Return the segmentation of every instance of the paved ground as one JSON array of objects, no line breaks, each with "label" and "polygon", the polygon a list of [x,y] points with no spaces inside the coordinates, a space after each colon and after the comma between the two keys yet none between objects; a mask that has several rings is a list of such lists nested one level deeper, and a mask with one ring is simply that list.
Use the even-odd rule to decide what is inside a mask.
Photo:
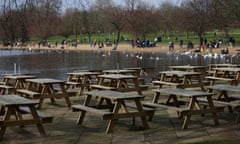
[{"label": "paved ground", "polygon": [[[240,125],[233,122],[237,115],[234,113],[225,112],[218,115],[219,117],[220,125],[215,127],[210,114],[203,117],[199,116],[193,116],[191,121],[187,130],[181,130],[182,119],[177,119],[177,112],[166,110],[158,110],[153,120],[149,124],[151,129],[145,130],[141,127],[141,121],[136,117],[136,125],[133,127],[131,119],[125,119],[119,120],[112,134],[106,134],[105,131],[107,125],[107,121],[103,121],[100,117],[95,116],[91,114],[87,115],[83,125],[76,125],[76,121],[78,116],[78,112],[72,112],[70,108],[66,107],[65,101],[62,99],[57,99],[56,104],[52,105],[49,100],[45,100],[42,110],[43,111],[54,116],[54,122],[51,124],[45,124],[44,127],[47,133],[47,137],[41,137],[36,127],[34,126],[27,126],[23,128],[15,127],[9,127],[6,132],[4,138],[0,143],[3,144],[39,144],[43,143],[50,144],[119,144],[164,144],[193,143],[211,141],[217,141],[219,140],[225,143],[239,143],[240,137]],[[82,97],[76,97],[71,99],[73,104],[82,103]],[[152,94],[150,90],[144,93],[146,96],[146,101],[152,98]]]}]

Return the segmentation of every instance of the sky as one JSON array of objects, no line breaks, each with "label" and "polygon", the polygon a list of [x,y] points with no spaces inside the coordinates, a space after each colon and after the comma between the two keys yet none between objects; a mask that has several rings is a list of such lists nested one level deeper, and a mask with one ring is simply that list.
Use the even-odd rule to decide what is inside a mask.
[{"label": "sky", "polygon": [[[179,5],[181,1],[182,0],[141,0],[144,1],[146,3],[148,3],[150,5],[156,6],[156,7],[160,5],[161,3],[166,2],[170,2],[174,4]],[[75,0],[63,0],[63,5],[64,9],[69,7],[73,7],[76,6]],[[113,0],[116,4],[123,5],[125,3],[124,0]],[[96,0],[92,0],[90,1],[94,1]]]},{"label": "sky", "polygon": [[[145,3],[149,3],[151,5],[156,5],[156,6],[164,2],[178,3],[180,0],[141,0],[145,2]],[[124,3],[124,0],[113,0],[114,2],[122,4],[120,3]]]}]

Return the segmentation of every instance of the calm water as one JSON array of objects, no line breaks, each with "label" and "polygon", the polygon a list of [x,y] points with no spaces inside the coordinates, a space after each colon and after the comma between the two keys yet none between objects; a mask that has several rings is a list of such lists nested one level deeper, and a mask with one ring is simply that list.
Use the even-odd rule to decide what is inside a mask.
[{"label": "calm water", "polygon": [[36,51],[20,50],[0,50],[0,74],[10,73],[14,73],[14,68],[16,72],[27,73],[33,73],[39,77],[50,78],[54,78],[66,80],[68,75],[66,73],[74,70],[87,69],[113,69],[117,68],[118,63],[120,68],[129,67],[137,67],[141,66],[148,67],[156,67],[155,71],[166,70],[169,65],[182,65],[186,64],[195,65],[206,65],[210,63],[239,63],[239,56],[235,55],[228,55],[228,56],[212,54],[210,55],[204,55],[185,53],[171,53],[167,54],[157,53],[142,53],[120,52],[112,51],[108,52],[86,51],[73,51],[51,50],[40,50]]}]

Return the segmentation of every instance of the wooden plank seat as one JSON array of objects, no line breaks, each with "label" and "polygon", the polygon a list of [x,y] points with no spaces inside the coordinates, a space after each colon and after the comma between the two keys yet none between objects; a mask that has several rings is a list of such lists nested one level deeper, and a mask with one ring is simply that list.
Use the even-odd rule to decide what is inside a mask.
[{"label": "wooden plank seat", "polygon": [[21,89],[17,89],[16,93],[24,97],[25,97],[33,99],[38,99],[42,96],[41,95],[39,92],[31,91],[33,90]]},{"label": "wooden plank seat", "polygon": [[67,92],[69,97],[71,97],[75,96],[80,95],[81,89],[82,88],[74,88],[70,89],[66,89],[66,93]]},{"label": "wooden plank seat", "polygon": [[103,120],[108,120],[111,115],[112,117],[113,113],[106,110],[94,108],[94,107],[85,106],[83,105],[78,104],[76,105],[72,105],[72,110],[73,112],[80,111],[88,112],[93,113],[97,115],[98,115],[102,116]]},{"label": "wooden plank seat", "polygon": [[[208,70],[210,71],[206,71],[207,75],[209,76],[213,76],[215,73],[215,71],[213,70]],[[218,72],[217,75],[219,76],[221,76],[225,73],[223,72]]]},{"label": "wooden plank seat", "polygon": [[148,107],[156,109],[160,108],[165,109],[176,111],[178,113],[178,117],[181,118],[185,115],[187,115],[185,114],[190,111],[189,110],[188,108],[183,108],[174,106],[170,106],[165,104],[158,103],[147,102],[143,103],[144,108],[145,107]]},{"label": "wooden plank seat", "polygon": [[5,85],[0,85],[0,94],[5,94],[14,93],[15,92],[15,88],[13,86]]},{"label": "wooden plank seat", "polygon": [[231,83],[237,81],[235,79],[229,78],[218,77],[212,76],[206,76],[205,78],[208,80],[212,81],[213,79],[213,81],[218,80],[224,81],[231,82]]},{"label": "wooden plank seat", "polygon": [[[141,90],[148,90],[148,85],[142,84],[140,84],[139,87]],[[135,88],[135,85],[133,83],[129,83],[128,85],[129,89],[134,88]]]},{"label": "wooden plank seat", "polygon": [[[149,116],[152,116],[154,114],[155,110],[154,108],[147,107],[143,106],[143,109],[145,113]],[[135,105],[131,103],[126,103],[125,106],[133,109],[137,109],[136,105]]]},{"label": "wooden plank seat", "polygon": [[91,89],[104,90],[117,90],[115,89],[117,88],[108,86],[98,85],[91,85],[91,87],[90,85]]},{"label": "wooden plank seat", "polygon": [[6,85],[6,83],[2,81],[1,80],[0,85]]},{"label": "wooden plank seat", "polygon": [[76,87],[80,87],[82,84],[78,82],[71,81],[67,81],[66,83],[65,81],[65,85],[67,85],[67,87],[73,86]]},{"label": "wooden plank seat", "polygon": [[64,83],[66,84],[64,85],[67,85],[67,87],[72,87],[70,86],[75,87],[86,87],[90,86],[90,83],[85,83],[85,84],[78,82],[74,82],[68,81]]},{"label": "wooden plank seat", "polygon": [[157,80],[156,81],[152,81],[152,84],[155,85],[160,85],[158,86],[166,85],[180,87],[184,85],[182,83],[170,82],[169,82]]},{"label": "wooden plank seat", "polygon": [[[53,121],[53,119],[54,117],[44,113],[37,110],[37,114],[40,118],[43,124],[44,123],[52,123]],[[21,106],[23,107],[21,107],[20,106],[18,110],[22,113],[20,114],[30,114],[31,112],[29,108],[30,107],[25,107]]]},{"label": "wooden plank seat", "polygon": [[[239,123],[240,115],[240,104],[235,103],[231,102],[217,100],[213,100],[214,106],[217,107],[221,107],[225,108],[228,107],[232,107],[232,108],[236,113],[237,111],[237,116],[235,120],[235,123]],[[201,102],[206,102],[208,101],[204,98],[199,98],[197,99]]]}]

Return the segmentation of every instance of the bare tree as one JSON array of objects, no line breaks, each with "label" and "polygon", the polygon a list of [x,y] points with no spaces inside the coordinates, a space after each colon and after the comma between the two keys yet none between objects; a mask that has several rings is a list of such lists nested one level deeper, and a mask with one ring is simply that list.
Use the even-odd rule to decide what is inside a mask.
[{"label": "bare tree", "polygon": [[117,37],[116,42],[115,49],[117,49],[119,41],[120,41],[120,35],[122,31],[123,30],[126,23],[126,12],[122,9],[118,7],[110,7],[112,8],[108,8],[108,12],[107,15],[106,15],[109,22],[114,28],[117,32]]},{"label": "bare tree", "polygon": [[57,24],[60,20],[58,15],[61,7],[61,0],[41,0],[36,2],[35,9],[36,23],[37,27],[35,27],[39,30],[38,32],[38,36],[44,40],[46,40],[48,37],[57,33],[57,29],[56,26],[58,26]]},{"label": "bare tree", "polygon": [[29,15],[31,11],[32,1],[26,0],[16,1],[18,0],[3,0],[1,4],[1,15],[0,22],[2,34],[1,36],[4,42],[9,41],[12,43],[19,40],[20,41],[24,42],[28,40],[29,36],[28,29]]},{"label": "bare tree", "polygon": [[177,13],[178,15],[176,6],[169,2],[165,2],[161,4],[158,12],[159,12],[161,16],[160,20],[161,18],[160,24],[162,29],[160,30],[163,30],[164,34],[164,36],[168,36],[167,35],[171,36],[175,35],[173,33],[176,29],[177,24],[176,22],[177,18],[178,20]]},{"label": "bare tree", "polygon": [[211,5],[212,0],[186,0],[183,4],[184,9],[185,13],[185,21],[191,31],[195,32],[196,34],[199,38],[199,43],[201,44],[203,38],[203,34],[208,30],[210,24],[209,22],[211,13],[212,5]]}]

